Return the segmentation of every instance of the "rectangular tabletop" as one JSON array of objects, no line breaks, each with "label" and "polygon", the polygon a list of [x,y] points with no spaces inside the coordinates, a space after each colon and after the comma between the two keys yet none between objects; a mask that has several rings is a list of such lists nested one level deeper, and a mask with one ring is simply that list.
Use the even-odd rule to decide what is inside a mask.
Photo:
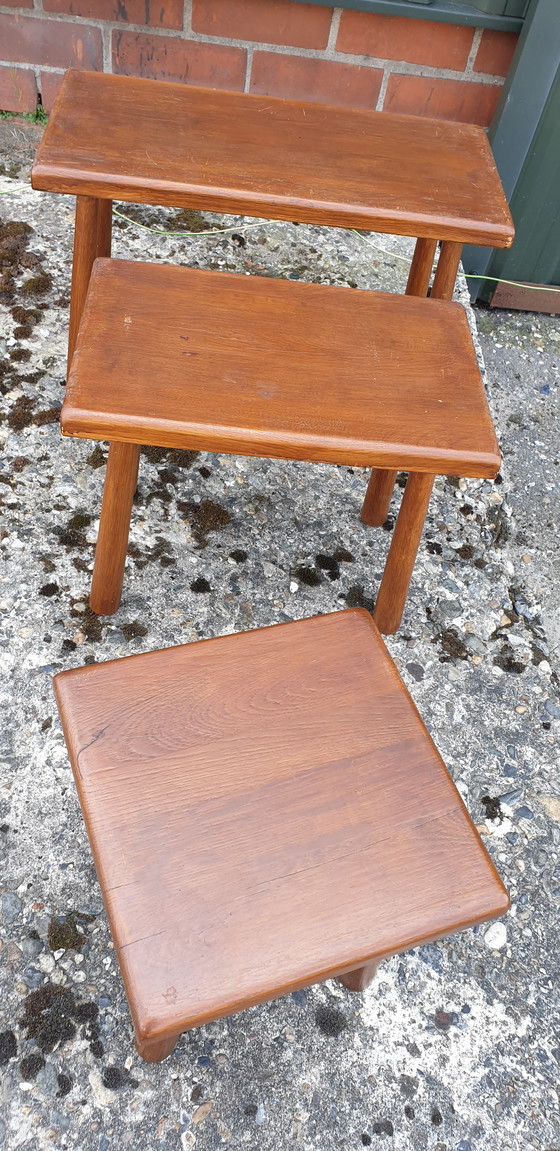
[{"label": "rectangular tabletop", "polygon": [[163,446],[482,477],[496,475],[500,457],[465,311],[458,303],[234,274],[116,260],[96,260],[61,415],[64,434]]},{"label": "rectangular tabletop", "polygon": [[148,80],[70,70],[64,78],[32,170],[32,184],[36,189],[137,202],[193,208],[509,248],[515,232],[485,132],[478,126],[193,87]]}]

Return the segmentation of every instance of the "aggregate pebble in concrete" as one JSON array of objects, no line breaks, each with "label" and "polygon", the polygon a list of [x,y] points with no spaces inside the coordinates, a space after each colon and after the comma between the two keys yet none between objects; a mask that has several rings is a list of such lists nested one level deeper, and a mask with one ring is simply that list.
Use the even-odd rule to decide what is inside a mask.
[{"label": "aggregate pebble in concrete", "polygon": [[[134,1052],[132,1031],[53,698],[51,676],[63,668],[374,601],[400,493],[384,530],[364,528],[358,516],[367,478],[362,469],[200,454],[147,452],[142,459],[122,606],[114,617],[98,619],[86,608],[107,446],[60,438],[56,417],[63,396],[73,201],[32,192],[6,156],[0,217],[31,226],[7,231],[7,261],[13,265],[3,312],[0,493],[1,507],[2,726],[0,733],[0,830],[2,917],[0,928],[0,1147],[38,1151],[54,1147],[99,1151],[233,1147],[322,1149],[376,1147],[407,1151],[495,1151],[560,1149],[558,1082],[560,1041],[557,1031],[560,790],[557,771],[558,730],[556,512],[558,452],[550,425],[557,396],[558,319],[478,313],[505,462],[498,482],[437,479],[400,634],[387,644],[512,895],[512,910],[498,925],[482,927],[386,961],[368,992],[354,996],[332,981],[186,1034],[164,1065],[145,1065]],[[387,237],[371,237],[388,255],[353,233],[271,223],[245,230],[245,220],[118,205],[129,216],[152,227],[234,226],[225,236],[159,237],[121,221],[115,228],[115,255],[371,288],[402,291],[410,242]]]}]

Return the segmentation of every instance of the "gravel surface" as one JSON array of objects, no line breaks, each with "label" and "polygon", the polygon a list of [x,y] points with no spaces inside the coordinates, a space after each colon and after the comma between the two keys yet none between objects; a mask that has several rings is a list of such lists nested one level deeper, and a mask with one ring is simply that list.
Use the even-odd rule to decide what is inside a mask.
[{"label": "gravel surface", "polygon": [[[0,731],[0,1148],[169,1149],[232,1147],[321,1149],[372,1147],[440,1151],[559,1150],[558,924],[560,820],[558,650],[558,395],[559,319],[528,314],[476,312],[505,465],[497,482],[437,479],[400,633],[387,644],[512,895],[512,910],[503,920],[384,962],[373,986],[361,996],[328,982],[184,1035],[170,1060],[150,1066],[138,1058],[50,684],[56,670],[374,601],[398,501],[384,529],[367,529],[358,518],[367,476],[363,469],[148,449],[143,453],[122,606],[115,616],[97,619],[87,606],[107,445],[61,439],[57,422],[64,388],[73,199],[32,192],[27,179],[32,133],[1,124],[0,143],[0,263],[3,334],[0,340],[0,577],[2,727]],[[115,255],[358,287],[403,291],[411,243],[390,236],[370,237],[320,228],[117,205],[135,224],[115,221]],[[137,224],[166,230],[233,229],[224,235],[157,236]]]}]

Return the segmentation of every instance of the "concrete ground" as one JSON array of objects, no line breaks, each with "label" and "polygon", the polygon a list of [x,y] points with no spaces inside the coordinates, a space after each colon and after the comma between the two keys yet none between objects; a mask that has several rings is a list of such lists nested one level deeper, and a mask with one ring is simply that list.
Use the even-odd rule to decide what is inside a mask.
[{"label": "concrete ground", "polygon": [[[401,630],[387,644],[511,893],[512,909],[499,924],[475,929],[385,962],[370,990],[354,996],[332,981],[188,1033],[165,1064],[148,1066],[138,1058],[52,693],[51,676],[59,669],[373,601],[398,500],[384,529],[365,529],[358,516],[367,476],[361,469],[151,450],[143,455],[122,607],[114,617],[98,619],[86,608],[106,455],[105,445],[61,439],[56,421],[63,394],[73,215],[72,199],[32,192],[27,182],[34,132],[14,123],[0,124],[0,263],[3,330],[0,345],[0,528],[2,719],[0,734],[0,1147],[25,1151],[218,1148],[325,1150],[370,1147],[400,1151],[559,1151],[558,925],[560,820],[558,659],[560,644],[558,601],[558,375],[560,319],[476,310],[476,322],[505,463],[496,483],[439,478],[435,487]],[[115,255],[371,288],[403,290],[409,241],[294,225],[250,222],[196,213],[117,205],[133,222],[115,220]],[[159,236],[138,226],[175,231],[232,226],[224,235]]]}]

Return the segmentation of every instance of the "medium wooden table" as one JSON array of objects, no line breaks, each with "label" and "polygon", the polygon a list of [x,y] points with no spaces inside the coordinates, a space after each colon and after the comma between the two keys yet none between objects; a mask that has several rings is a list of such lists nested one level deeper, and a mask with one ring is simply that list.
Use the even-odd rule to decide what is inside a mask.
[{"label": "medium wooden table", "polygon": [[399,627],[435,473],[493,478],[500,467],[500,454],[465,311],[460,304],[313,284],[130,261],[99,259],[95,264],[61,414],[62,433],[111,442],[89,606],[98,614],[114,613],[120,602],[132,499],[137,484],[140,444],[403,470],[410,472],[373,615],[381,632],[394,632]]}]

